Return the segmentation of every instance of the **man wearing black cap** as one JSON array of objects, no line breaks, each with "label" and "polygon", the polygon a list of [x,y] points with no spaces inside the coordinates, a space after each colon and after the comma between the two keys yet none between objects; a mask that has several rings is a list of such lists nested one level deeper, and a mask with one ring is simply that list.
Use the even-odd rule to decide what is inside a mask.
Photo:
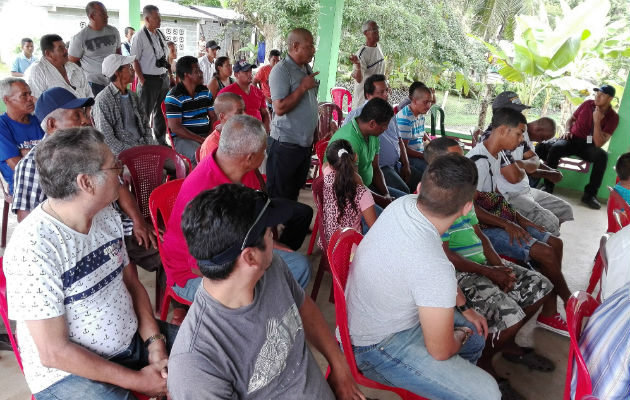
[{"label": "man wearing black cap", "polygon": [[[182,218],[182,227],[190,252],[203,276],[203,280],[186,318],[181,326],[169,360],[168,389],[173,398],[324,399],[365,399],[353,379],[345,359],[317,307],[293,278],[284,261],[273,253],[273,239],[271,227],[286,221],[292,213],[283,200],[271,199],[265,194],[237,184],[224,184],[199,194],[188,204]],[[331,372],[327,383],[306,344],[306,339],[330,362]]]},{"label": "man wearing black cap", "polygon": [[[587,100],[579,106],[567,122],[565,135],[550,147],[547,159],[548,165],[552,168],[557,168],[560,158],[571,155],[575,155],[593,164],[589,182],[584,189],[584,194],[581,201],[592,209],[600,209],[601,205],[596,197],[604,175],[608,157],[607,152],[601,148],[610,138],[617,127],[619,120],[619,115],[611,108],[611,102],[615,95],[615,88],[609,85],[603,85],[598,88],[594,88],[596,98]],[[554,188],[554,183],[546,179],[543,190],[552,193]]]},{"label": "man wearing black cap", "polygon": [[199,66],[203,73],[203,85],[208,86],[214,75],[215,71],[215,67],[214,62],[216,58],[218,50],[222,49],[215,40],[211,40],[206,43],[206,54],[198,59]]}]

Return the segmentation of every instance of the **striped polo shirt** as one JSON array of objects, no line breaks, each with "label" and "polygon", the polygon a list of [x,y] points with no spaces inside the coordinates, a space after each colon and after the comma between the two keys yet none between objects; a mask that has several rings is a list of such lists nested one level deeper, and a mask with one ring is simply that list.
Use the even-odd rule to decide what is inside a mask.
[{"label": "striped polo shirt", "polygon": [[396,119],[402,140],[408,140],[408,146],[415,151],[424,152],[423,138],[425,133],[425,116],[421,114],[416,117],[413,113],[408,105],[397,113]]},{"label": "striped polo shirt", "polygon": [[442,241],[449,241],[449,249],[467,259],[480,264],[486,264],[486,258],[484,254],[481,240],[474,231],[474,225],[479,223],[473,208],[467,215],[457,218],[445,233],[441,237]]},{"label": "striped polo shirt", "polygon": [[[206,138],[211,132],[211,127],[208,113],[212,106],[212,95],[205,86],[201,85],[197,86],[193,96],[190,96],[183,83],[180,82],[170,90],[165,99],[166,113],[167,119],[178,118],[182,119],[182,125],[193,133]],[[176,136],[174,132],[172,136]]]}]

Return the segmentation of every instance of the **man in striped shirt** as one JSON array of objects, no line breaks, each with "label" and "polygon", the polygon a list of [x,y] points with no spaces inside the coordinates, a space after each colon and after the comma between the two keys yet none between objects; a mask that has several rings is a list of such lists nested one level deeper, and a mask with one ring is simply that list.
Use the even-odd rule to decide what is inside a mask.
[{"label": "man in striped shirt", "polygon": [[429,110],[433,103],[433,95],[430,89],[423,85],[417,87],[414,91],[411,97],[411,103],[402,108],[396,115],[396,119],[401,137],[405,145],[410,166],[418,171],[421,176],[427,165],[423,155],[425,135],[425,115]]},{"label": "man in striped shirt", "polygon": [[167,122],[177,151],[195,163],[195,152],[212,130],[212,124],[217,119],[211,105],[212,95],[203,84],[203,74],[199,66],[197,58],[190,56],[184,56],[176,62],[176,72],[181,81],[170,90],[165,99]]}]

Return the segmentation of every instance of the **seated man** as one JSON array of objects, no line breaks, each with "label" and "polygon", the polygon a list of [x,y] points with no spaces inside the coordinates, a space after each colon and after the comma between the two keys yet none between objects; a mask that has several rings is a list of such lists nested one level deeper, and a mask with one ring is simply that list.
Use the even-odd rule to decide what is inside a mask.
[{"label": "seated man", "polygon": [[7,295],[10,318],[17,320],[17,332],[26,381],[36,399],[76,399],[121,400],[131,398],[130,390],[153,396],[166,393],[168,348],[176,333],[176,328],[154,320],[149,297],[127,257],[120,218],[110,205],[118,196],[122,167],[105,144],[103,136],[93,128],[84,127],[58,131],[39,145],[35,159],[47,201],[35,209],[27,219],[16,227],[4,257],[4,270],[7,280]]},{"label": "seated man", "polygon": [[548,151],[546,148],[548,143],[554,139],[556,132],[556,123],[552,118],[546,117],[527,123],[527,134],[532,142],[536,143],[535,152],[540,159],[540,163],[537,170],[533,172],[528,172],[530,186],[534,188],[538,188],[539,184],[542,179],[547,179],[555,184],[562,180],[563,174],[557,169],[550,168],[544,161]]},{"label": "seated man", "polygon": [[218,95],[214,103],[214,110],[219,120],[220,124],[216,126],[215,130],[207,137],[201,146],[199,162],[216,150],[219,145],[221,129],[232,116],[243,114],[245,107],[242,97],[234,93],[228,92]]},{"label": "seated man", "polygon": [[[529,270],[509,261],[500,258],[479,226],[474,208],[468,214],[457,218],[453,224],[442,236],[444,251],[456,269],[458,283],[468,302],[482,315],[487,319],[489,333],[493,334],[488,339],[479,365],[495,377],[503,394],[508,398],[515,398],[507,393],[515,393],[507,379],[498,378],[491,362],[494,355],[501,350],[506,359],[526,364],[531,368],[547,372],[553,370],[554,366],[551,361],[535,353],[533,348],[524,348],[517,345],[514,339],[519,330],[540,307],[552,289],[552,285],[547,278],[536,272]],[[430,142],[424,149],[425,160],[429,163],[438,156],[448,153],[455,153],[463,155],[463,150],[454,139],[447,137],[440,137]]]},{"label": "seated man", "polygon": [[523,141],[523,133],[526,128],[526,119],[519,111],[509,108],[502,108],[493,113],[491,125],[493,126],[490,137],[484,141],[477,144],[466,156],[475,161],[479,175],[475,205],[475,210],[483,229],[497,253],[520,262],[526,262],[532,259],[537,262],[543,275],[553,283],[555,296],[550,296],[543,306],[542,310],[537,319],[537,325],[562,335],[569,336],[566,323],[557,310],[557,295],[566,303],[571,294],[561,271],[563,251],[563,242],[518,213],[505,200],[501,194],[496,192],[497,186],[497,179],[501,174],[500,159],[502,150],[513,150]]},{"label": "seated man", "polygon": [[[296,283],[283,260],[272,252],[273,242],[272,228],[290,218],[291,208],[280,199],[271,200],[264,194],[237,184],[223,184],[213,189],[202,192],[188,204],[182,219],[182,227],[188,246],[203,277],[203,283],[179,332],[169,364],[168,387],[174,398],[224,399],[231,398],[264,399],[364,399],[352,377],[346,361],[317,306]],[[322,353],[330,364],[331,374],[326,382],[305,340]]]},{"label": "seated man", "polygon": [[419,195],[408,195],[398,199],[385,209],[359,245],[349,270],[346,291],[349,329],[357,364],[362,373],[369,378],[388,385],[404,388],[423,397],[446,399],[501,399],[501,394],[494,379],[487,373],[474,365],[481,354],[487,334],[486,320],[467,304],[465,297],[458,288],[453,266],[444,253],[440,237],[457,218],[470,212],[477,179],[477,172],[473,163],[462,156],[453,154],[437,157],[424,173]]},{"label": "seated man", "polygon": [[[523,216],[556,236],[560,236],[560,225],[564,222],[573,220],[573,213],[570,204],[563,200],[546,192],[530,187],[527,173],[535,173],[538,169],[540,162],[528,135],[531,124],[527,124],[527,129],[523,134],[523,141],[513,150],[506,149],[501,152],[501,172],[497,179],[497,189],[514,208]],[[493,103],[493,113],[502,108],[511,108],[519,112],[530,107],[522,104],[516,93],[509,91],[498,94]],[[532,128],[538,135],[544,130],[555,132],[555,123],[549,119],[532,123]],[[491,124],[482,136],[482,140],[487,140],[492,130]]]},{"label": "seated man", "polygon": [[[624,199],[626,203],[630,205],[630,153],[626,153],[621,155],[617,161],[615,166],[615,170],[619,179],[618,183],[614,186],[614,190]],[[630,209],[625,211],[630,214]]]},{"label": "seated man", "polygon": [[0,118],[0,171],[8,187],[9,193],[13,194],[13,181],[14,171],[18,162],[43,138],[44,133],[40,125],[40,121],[32,114],[35,108],[35,103],[29,87],[22,78],[6,78],[0,82],[0,96],[8,109]]},{"label": "seated man", "polygon": [[[579,106],[567,123],[565,135],[551,146],[546,161],[551,168],[557,168],[560,158],[572,155],[576,155],[593,164],[589,182],[584,189],[584,194],[581,201],[592,209],[600,209],[601,205],[596,197],[598,191],[601,185],[608,159],[608,153],[601,148],[610,138],[616,129],[619,121],[619,115],[611,108],[611,102],[615,95],[615,88],[609,85],[603,85],[599,88],[595,88],[595,99],[586,101]],[[546,179],[543,190],[553,194],[554,183]]]},{"label": "seated man", "polygon": [[410,165],[422,174],[427,164],[423,157],[424,142],[429,140],[425,131],[425,115],[430,109],[433,103],[433,95],[430,89],[423,85],[416,85],[410,104],[402,108],[396,115],[398,127],[405,146]]},{"label": "seated man", "polygon": [[165,101],[167,119],[176,150],[191,160],[195,165],[195,152],[209,134],[215,117],[211,107],[211,94],[203,84],[203,75],[199,67],[197,58],[190,56],[183,56],[176,62],[176,72],[180,82],[173,87],[167,94]]},{"label": "seated man", "polygon": [[392,107],[383,98],[373,98],[365,104],[359,116],[336,131],[330,139],[329,144],[340,139],[348,140],[357,156],[358,173],[361,177],[364,185],[372,191],[375,202],[381,207],[385,207],[395,198],[403,196],[405,193],[386,186],[381,169],[379,167],[379,142],[378,137],[387,129],[389,122],[394,115]]},{"label": "seated man", "polygon": [[[379,165],[384,177],[386,185],[406,193],[411,193],[410,187],[415,189],[421,177],[421,172],[410,168],[405,145],[401,138],[397,123],[396,118],[391,118],[387,128],[379,137]],[[389,87],[383,74],[375,74],[365,79],[364,88],[365,97],[368,101],[378,96],[388,102]],[[347,124],[358,116],[364,108],[365,102],[357,108],[352,109],[344,119],[342,126]]]},{"label": "seated man", "polygon": [[96,97],[94,106],[91,111],[95,127],[104,135],[106,142],[114,154],[117,155],[124,150],[137,146],[158,144],[153,136],[149,122],[140,104],[138,95],[134,92],[128,90],[128,86],[134,79],[133,63],[136,56],[124,56],[117,54],[106,56],[102,64],[102,72],[110,82]]},{"label": "seated man", "polygon": [[[599,399],[628,399],[630,395],[630,348],[627,344],[630,336],[630,282],[626,282],[599,306],[590,317],[580,337],[579,346],[591,378],[592,388],[592,395]],[[576,368],[574,364],[571,392],[573,397],[575,393],[577,380]]]},{"label": "seated man", "polygon": [[53,34],[48,34],[41,37],[40,42],[40,47],[42,54],[42,58],[35,62],[25,71],[24,78],[32,90],[32,94],[36,99],[46,90],[55,87],[61,87],[69,91],[79,98],[85,98],[92,97],[92,91],[83,70],[76,64],[69,61],[67,48],[63,40],[59,35]]},{"label": "seated man", "polygon": [[229,92],[239,95],[243,100],[245,104],[245,114],[252,116],[262,122],[268,134],[270,131],[270,118],[269,113],[263,92],[252,84],[252,65],[244,61],[239,61],[234,64],[233,69],[236,82],[229,85],[219,91],[218,94]]},{"label": "seated man", "polygon": [[[119,213],[122,221],[125,238],[126,250],[132,262],[149,271],[154,271],[162,265],[158,254],[156,238],[151,228],[144,219],[134,197],[126,186],[122,185],[119,188],[119,197],[114,206]],[[43,92],[36,104],[35,113],[41,121],[48,138],[60,129],[89,126],[90,122],[86,109],[94,104],[94,100],[90,98],[77,99],[73,94],[62,88],[52,88]],[[14,178],[15,189],[12,206],[13,212],[17,214],[18,223],[22,221],[29,213],[46,200],[46,196],[41,185],[39,172],[36,167],[35,159],[38,147],[37,145],[17,165]]]},{"label": "seated man", "polygon": [[[427,86],[422,82],[418,81],[414,81],[410,86],[408,90],[409,93],[407,97],[403,98],[400,103],[396,106],[398,110],[400,110],[411,103],[413,96],[413,94],[417,88],[423,86]],[[431,106],[435,105],[437,101],[435,94],[435,89],[430,88],[432,95]]]},{"label": "seated man", "polygon": [[[165,232],[163,246],[167,284],[171,286],[178,295],[192,302],[195,294],[202,281],[201,274],[194,259],[190,254],[181,227],[182,215],[187,204],[196,196],[203,191],[225,183],[238,183],[260,191],[265,186],[255,172],[262,162],[265,152],[267,136],[261,122],[245,114],[232,117],[223,129],[218,149],[199,163],[183,183],[172,210]],[[285,224],[279,241],[293,250],[298,250],[307,234],[312,217],[312,210],[309,206],[289,200],[286,204],[291,206],[292,216]],[[284,259],[297,282],[304,288],[308,283],[310,276],[310,265],[308,259],[301,254],[276,245],[276,252]]]},{"label": "seated man", "polygon": [[21,46],[22,52],[18,54],[15,58],[13,63],[11,67],[11,76],[16,77],[22,77],[24,73],[33,62],[37,61],[37,58],[33,56],[34,46],[32,39],[28,38],[23,38],[21,41]]}]

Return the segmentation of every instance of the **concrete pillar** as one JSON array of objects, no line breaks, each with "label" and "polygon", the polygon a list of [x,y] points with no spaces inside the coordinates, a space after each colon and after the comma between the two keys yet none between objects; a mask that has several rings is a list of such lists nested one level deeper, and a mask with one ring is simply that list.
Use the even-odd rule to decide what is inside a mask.
[{"label": "concrete pillar", "polygon": [[320,82],[318,97],[319,101],[331,101],[330,89],[335,86],[341,33],[341,29],[344,4],[344,0],[320,0],[320,6],[318,22],[318,27],[316,47],[317,51],[315,56],[314,65],[314,71],[319,71],[317,78]]},{"label": "concrete pillar", "polygon": [[120,9],[119,14],[119,30],[123,32],[125,27],[129,26],[133,27],[136,31],[140,28],[140,24],[142,20],[140,4],[139,0],[128,0],[127,3],[123,3]]}]

